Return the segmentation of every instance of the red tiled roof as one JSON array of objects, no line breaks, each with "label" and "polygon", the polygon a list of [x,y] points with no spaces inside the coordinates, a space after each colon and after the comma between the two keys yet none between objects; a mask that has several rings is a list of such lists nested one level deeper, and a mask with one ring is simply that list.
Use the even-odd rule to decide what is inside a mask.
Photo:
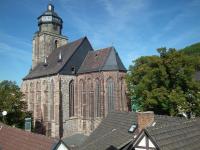
[{"label": "red tiled roof", "polygon": [[47,137],[43,135],[33,133],[16,128],[8,126],[5,125],[0,123],[0,149],[7,150],[50,150],[54,148],[52,147],[55,147],[59,140],[52,138]]}]

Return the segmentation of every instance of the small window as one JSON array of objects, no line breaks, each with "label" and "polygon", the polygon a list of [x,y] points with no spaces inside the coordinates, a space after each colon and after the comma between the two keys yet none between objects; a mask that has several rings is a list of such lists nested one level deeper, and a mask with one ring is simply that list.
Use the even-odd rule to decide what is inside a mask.
[{"label": "small window", "polygon": [[73,66],[72,65],[71,70],[72,74],[75,74],[75,67]]},{"label": "small window", "polygon": [[55,40],[55,48],[59,47],[58,46],[58,42],[59,41]]}]

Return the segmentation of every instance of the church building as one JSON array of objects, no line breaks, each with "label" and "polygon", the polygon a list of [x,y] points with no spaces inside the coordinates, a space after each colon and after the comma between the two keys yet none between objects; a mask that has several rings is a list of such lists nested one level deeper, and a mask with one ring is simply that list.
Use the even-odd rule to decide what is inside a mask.
[{"label": "church building", "polygon": [[63,21],[54,10],[54,6],[49,4],[46,11],[38,18],[38,30],[33,37],[32,62],[32,67],[28,75],[23,78],[21,89],[24,94],[24,99],[28,105],[28,110],[33,112],[33,122],[40,121],[45,126],[45,133],[47,136],[56,137],[70,136],[79,133],[88,135],[98,126],[101,121],[109,112],[116,111],[128,111],[127,103],[125,78],[126,70],[117,52],[114,47],[109,47],[97,50],[94,50],[87,37],[83,37],[75,41],[69,42],[67,37],[62,35]]}]

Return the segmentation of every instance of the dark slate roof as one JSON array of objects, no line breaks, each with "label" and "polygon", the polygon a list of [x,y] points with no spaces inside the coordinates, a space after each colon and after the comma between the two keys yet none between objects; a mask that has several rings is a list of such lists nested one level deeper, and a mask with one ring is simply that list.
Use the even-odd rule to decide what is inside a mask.
[{"label": "dark slate roof", "polygon": [[199,81],[200,81],[200,71],[197,71],[195,74],[195,79]]},{"label": "dark slate roof", "polygon": [[3,150],[13,150],[17,149],[24,150],[53,150],[59,141],[59,140],[52,138],[47,137],[43,135],[31,133],[31,132],[26,131],[16,128],[8,126],[4,124],[0,123],[0,148]]},{"label": "dark slate roof", "polygon": [[83,134],[77,134],[67,137],[62,138],[62,141],[69,147],[74,148],[82,144],[82,143],[89,137]]},{"label": "dark slate roof", "polygon": [[133,138],[133,133],[129,133],[128,131],[133,124],[136,123],[136,114],[133,112],[112,112],[108,114],[106,118],[105,117],[97,128],[86,140],[80,147],[81,150],[102,150],[106,149],[110,147],[120,148],[124,146],[130,142]]},{"label": "dark slate roof", "polygon": [[183,117],[176,117],[172,116],[160,115],[155,115],[155,124],[156,122],[155,126],[156,128],[161,127],[162,129],[163,126],[172,125],[179,124],[181,122],[185,122],[187,119]]},{"label": "dark slate roof", "polygon": [[[108,114],[106,118],[103,119],[103,120],[97,128],[80,147],[79,149],[82,150],[103,150],[109,148],[116,148],[122,150],[126,150],[130,147],[131,147],[130,143],[134,140],[134,135],[138,135],[138,130],[136,129],[134,133],[129,133],[128,131],[133,124],[137,124],[136,116],[136,112],[113,112]],[[185,118],[160,115],[155,115],[155,120],[156,124],[152,127],[157,128],[162,128],[163,126],[176,125],[181,123],[187,121]]]},{"label": "dark slate roof", "polygon": [[122,71],[126,72],[126,69],[123,64],[115,49],[113,47],[109,47],[107,48],[106,48],[94,51],[90,51],[86,57],[79,70],[78,73],[85,73],[101,71]]},{"label": "dark slate roof", "polygon": [[[75,52],[77,51],[80,46],[84,44],[85,41],[89,42],[86,37],[80,39],[67,44],[56,49],[51,53],[47,59],[47,64],[49,65],[45,66],[44,63],[42,63],[38,64],[23,80],[24,80],[41,77],[52,75],[59,73],[66,64],[69,63],[70,59]],[[57,61],[59,60],[59,56],[60,52],[62,56],[62,61]],[[66,74],[71,74],[71,72],[66,72]],[[72,65],[76,66],[76,64],[74,64]],[[74,63],[76,63],[75,61]]]},{"label": "dark slate roof", "polygon": [[169,124],[165,126],[156,127],[149,127],[144,130],[147,132],[147,133],[154,141],[161,150],[177,150],[181,149],[188,150],[199,150],[200,148],[200,120],[198,119],[194,120],[188,120],[183,121],[183,120],[174,124]]}]

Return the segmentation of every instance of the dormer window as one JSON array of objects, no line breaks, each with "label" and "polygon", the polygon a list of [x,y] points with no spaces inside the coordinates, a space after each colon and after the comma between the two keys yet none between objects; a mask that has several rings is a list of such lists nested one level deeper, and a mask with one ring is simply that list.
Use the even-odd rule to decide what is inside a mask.
[{"label": "dormer window", "polygon": [[137,126],[138,125],[135,124],[131,125],[131,126],[128,131],[128,132],[133,133],[135,130]]},{"label": "dormer window", "polygon": [[72,65],[71,70],[72,74],[75,74],[75,67],[73,66]]}]

